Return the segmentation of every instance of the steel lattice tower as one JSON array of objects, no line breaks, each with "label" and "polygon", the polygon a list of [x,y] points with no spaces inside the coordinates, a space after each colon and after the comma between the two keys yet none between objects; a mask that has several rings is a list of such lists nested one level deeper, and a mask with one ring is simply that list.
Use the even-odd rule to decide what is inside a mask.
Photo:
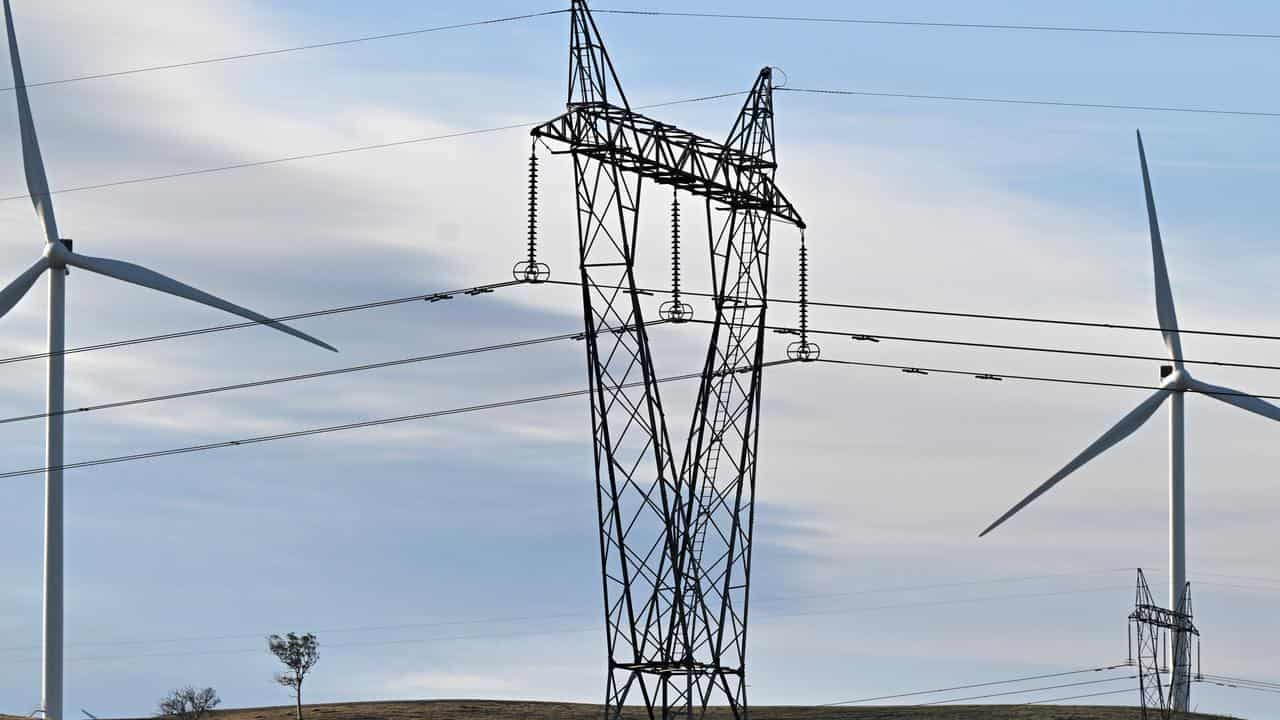
[{"label": "steel lattice tower", "polygon": [[[618,718],[627,704],[644,705],[650,718],[704,717],[708,703],[727,704],[735,718],[746,717],[745,668],[747,616],[770,234],[774,217],[803,228],[803,220],[774,184],[775,164],[771,69],[762,70],[725,144],[646,117],[631,109],[585,0],[573,0],[571,9],[570,74],[567,112],[533,130],[532,135],[565,146],[573,159],[588,371],[590,387],[608,658],[606,717]],[[641,189],[645,179],[705,198],[712,259],[715,319],[684,458],[676,464],[657,382],[634,270]]]},{"label": "steel lattice tower", "polygon": [[[1191,675],[1190,670],[1193,666],[1193,654],[1198,667],[1199,645],[1199,630],[1194,626],[1190,592],[1190,582],[1186,584],[1178,610],[1170,610],[1156,605],[1142,570],[1138,569],[1135,596],[1135,608],[1130,617],[1130,663],[1137,666],[1143,719],[1154,718],[1169,720],[1178,716],[1177,707],[1189,707]],[[1172,668],[1186,668],[1182,673],[1174,673]],[[1192,637],[1197,646],[1192,648]],[[1136,647],[1137,657],[1132,656]]]}]

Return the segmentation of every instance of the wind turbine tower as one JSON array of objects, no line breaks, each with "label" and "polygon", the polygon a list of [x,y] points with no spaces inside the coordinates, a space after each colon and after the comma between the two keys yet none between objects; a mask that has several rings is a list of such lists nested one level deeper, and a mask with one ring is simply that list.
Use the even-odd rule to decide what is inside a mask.
[{"label": "wind turbine tower", "polygon": [[45,720],[63,720],[63,472],[64,429],[63,425],[65,357],[65,283],[71,267],[164,292],[249,319],[335,352],[333,347],[309,335],[139,265],[74,253],[70,240],[63,239],[58,232],[50,190],[36,134],[23,73],[9,0],[2,0],[17,103],[27,187],[46,238],[42,256],[0,292],[0,317],[8,313],[47,270],[49,279],[48,354],[46,408],[46,469],[42,703]]},{"label": "wind turbine tower", "polygon": [[[980,534],[985,536],[1082,466],[1128,437],[1149,420],[1167,399],[1170,403],[1169,450],[1169,610],[1187,615],[1186,524],[1185,430],[1185,397],[1187,392],[1198,393],[1273,420],[1280,420],[1280,408],[1248,393],[1207,383],[1193,377],[1186,368],[1144,147],[1139,131],[1137,138],[1152,248],[1157,316],[1172,366],[1163,368],[1160,388],[1049,479],[1043,483]],[[1171,705],[1174,711],[1185,712],[1189,706],[1191,667],[1182,659],[1186,653],[1175,652],[1172,685],[1174,689]],[[1174,649],[1186,647],[1190,640],[1186,630],[1173,630]]]}]

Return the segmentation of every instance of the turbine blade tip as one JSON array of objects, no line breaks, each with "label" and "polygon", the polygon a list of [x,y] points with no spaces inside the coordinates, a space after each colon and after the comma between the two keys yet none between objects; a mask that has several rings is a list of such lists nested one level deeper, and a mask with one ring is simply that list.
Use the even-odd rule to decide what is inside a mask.
[{"label": "turbine blade tip", "polygon": [[340,352],[338,348],[314,336],[297,330],[287,325],[282,324],[276,325],[273,323],[274,329],[284,329],[287,333],[318,347],[336,353]]},{"label": "turbine blade tip", "polygon": [[281,331],[296,338],[323,349],[336,353],[340,352],[336,347],[316,337],[298,330],[285,324],[272,321],[265,324],[270,328]]}]

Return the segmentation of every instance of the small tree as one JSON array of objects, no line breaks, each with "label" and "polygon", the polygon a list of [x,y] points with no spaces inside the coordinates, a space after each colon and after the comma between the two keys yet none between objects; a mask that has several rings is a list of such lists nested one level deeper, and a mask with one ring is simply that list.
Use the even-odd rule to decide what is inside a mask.
[{"label": "small tree", "polygon": [[314,634],[308,633],[300,636],[289,632],[286,636],[272,635],[268,637],[269,650],[287,668],[286,672],[280,673],[275,676],[276,683],[295,690],[297,720],[302,720],[302,688],[304,679],[317,662],[319,657],[317,640]]},{"label": "small tree", "polygon": [[179,720],[201,720],[221,702],[215,690],[209,686],[201,690],[188,686],[174,691],[160,701],[158,708],[158,716],[175,718]]}]

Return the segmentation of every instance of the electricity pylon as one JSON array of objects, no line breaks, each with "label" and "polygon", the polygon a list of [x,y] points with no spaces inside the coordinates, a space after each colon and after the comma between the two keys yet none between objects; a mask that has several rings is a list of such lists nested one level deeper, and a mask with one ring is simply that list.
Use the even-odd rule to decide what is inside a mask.
[{"label": "electricity pylon", "polygon": [[[564,146],[573,159],[588,371],[590,386],[608,657],[606,717],[618,719],[627,704],[643,705],[650,718],[704,717],[708,704],[726,704],[735,718],[746,717],[746,636],[771,222],[775,217],[803,229],[804,221],[774,184],[775,160],[771,69],[762,69],[726,142],[720,143],[632,111],[585,0],[573,0],[571,9],[570,78],[566,113],[532,130],[533,136]],[[646,179],[705,199],[712,257],[715,318],[690,432],[681,463],[675,462],[634,272],[642,184]]]},{"label": "electricity pylon", "polygon": [[[1137,666],[1142,717],[1164,720],[1180,717],[1184,711],[1192,680],[1191,668],[1198,667],[1200,634],[1194,623],[1189,582],[1184,586],[1178,609],[1171,610],[1156,605],[1143,572],[1138,569],[1135,596],[1135,608],[1130,617],[1130,662]],[[1136,648],[1137,657],[1132,656]]]}]

